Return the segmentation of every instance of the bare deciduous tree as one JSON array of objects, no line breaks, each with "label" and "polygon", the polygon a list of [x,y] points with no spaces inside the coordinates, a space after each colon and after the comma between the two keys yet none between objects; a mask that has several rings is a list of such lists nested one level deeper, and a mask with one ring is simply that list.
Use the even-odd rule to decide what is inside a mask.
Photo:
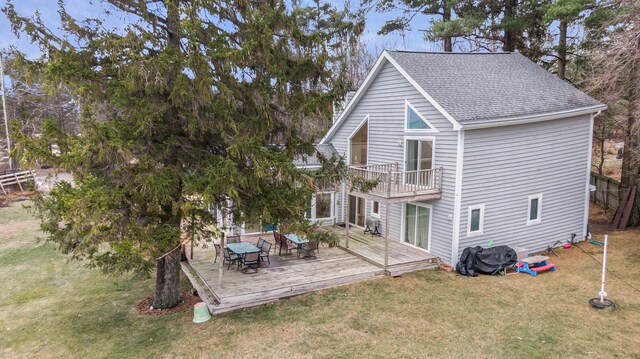
[{"label": "bare deciduous tree", "polygon": [[[598,38],[600,44],[592,49],[589,55],[592,62],[591,75],[589,82],[588,89],[591,93],[610,104],[626,102],[626,122],[624,126],[624,144],[621,182],[624,188],[637,184],[640,180],[640,4],[634,0],[609,0],[603,2],[602,9],[614,15],[594,30],[592,36]],[[636,225],[640,224],[640,217],[637,203],[635,213],[630,223]]]}]

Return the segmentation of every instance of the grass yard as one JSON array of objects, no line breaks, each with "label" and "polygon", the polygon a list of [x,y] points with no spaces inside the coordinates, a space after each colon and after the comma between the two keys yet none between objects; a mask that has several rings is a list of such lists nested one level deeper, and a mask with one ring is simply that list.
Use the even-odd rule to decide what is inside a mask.
[{"label": "grass yard", "polygon": [[[600,266],[577,248],[560,251],[560,258],[552,258],[559,270],[534,277],[518,274],[496,277],[465,278],[441,271],[425,271],[394,279],[387,278],[297,297],[272,304],[218,316],[203,324],[192,324],[192,311],[159,317],[138,316],[133,309],[134,303],[152,292],[153,280],[113,279],[80,263],[68,261],[50,245],[37,242],[38,225],[22,206],[23,202],[0,209],[0,331],[0,358],[26,357],[234,357],[367,358],[371,357],[470,358],[640,358],[640,293],[609,275],[607,293],[620,306],[614,311],[597,311],[589,307],[586,300],[597,295],[599,288]],[[609,264],[612,271],[635,287],[640,289],[640,230],[611,233]],[[602,248],[582,242],[581,247],[597,257],[601,257]]]}]

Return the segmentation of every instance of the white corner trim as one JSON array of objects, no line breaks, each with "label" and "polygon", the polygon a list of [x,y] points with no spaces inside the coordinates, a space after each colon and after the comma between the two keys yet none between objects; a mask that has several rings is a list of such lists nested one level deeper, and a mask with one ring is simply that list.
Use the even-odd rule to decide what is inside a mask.
[{"label": "white corner trim", "polygon": [[[529,196],[528,197],[527,222],[527,225],[530,225],[540,223],[542,218],[541,219],[542,211],[543,195],[541,194],[538,194]],[[532,220],[530,219],[531,217],[531,203],[533,199],[538,199],[538,203],[537,214],[536,219]]]},{"label": "white corner trim", "polygon": [[332,137],[348,116],[360,99],[370,86],[373,80],[381,70],[385,61],[387,61],[392,64],[411,85],[412,85],[452,124],[454,130],[460,130],[461,125],[439,104],[410,76],[407,73],[385,50],[379,57],[360,87],[324,137],[320,142],[320,144],[326,144]]},{"label": "white corner trim", "polygon": [[593,134],[594,121],[594,117],[600,114],[600,112],[595,114],[591,114],[590,119],[589,131],[588,135],[589,141],[587,152],[587,163],[585,185],[585,203],[584,208],[583,231],[583,238],[586,238],[588,234],[588,230],[587,230],[589,218],[590,198],[590,178],[592,163]]},{"label": "white corner trim", "polygon": [[[479,205],[472,205],[468,207],[467,228],[467,237],[469,237],[483,234],[484,225],[485,207],[484,203]],[[471,219],[472,211],[480,209],[479,225],[479,229],[475,231],[471,231]]]},{"label": "white corner trim", "polygon": [[588,114],[592,114],[602,111],[608,107],[605,105],[597,105],[584,108],[553,112],[541,114],[530,115],[524,116],[508,117],[476,123],[464,124],[461,126],[465,129],[476,129],[498,127],[531,123],[547,121],[582,115]]},{"label": "white corner trim", "polygon": [[[404,118],[404,132],[409,133],[439,133],[436,127],[431,123],[412,105],[408,99],[405,99]],[[408,110],[409,108],[418,115],[421,120],[429,126],[429,129],[409,129],[408,126],[409,121]]]},{"label": "white corner trim", "polygon": [[458,260],[460,233],[461,211],[463,166],[464,150],[464,140],[465,130],[458,131],[455,180],[454,197],[454,206],[453,223],[452,238],[451,263],[455,266]]}]

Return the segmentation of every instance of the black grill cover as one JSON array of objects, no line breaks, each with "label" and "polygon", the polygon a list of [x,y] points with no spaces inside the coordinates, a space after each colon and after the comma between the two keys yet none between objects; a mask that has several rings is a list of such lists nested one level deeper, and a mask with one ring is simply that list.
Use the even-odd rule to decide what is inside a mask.
[{"label": "black grill cover", "polygon": [[465,248],[459,261],[456,266],[456,270],[459,274],[467,276],[476,276],[479,274],[495,274],[506,268],[514,266],[517,262],[517,253],[511,248],[505,245],[488,248],[483,248],[479,246]]}]

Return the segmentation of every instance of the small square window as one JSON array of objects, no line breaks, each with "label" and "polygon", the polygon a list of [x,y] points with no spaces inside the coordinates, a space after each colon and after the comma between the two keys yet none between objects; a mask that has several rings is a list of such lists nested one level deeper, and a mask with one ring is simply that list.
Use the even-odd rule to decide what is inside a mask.
[{"label": "small square window", "polygon": [[468,228],[467,235],[469,236],[478,234],[482,234],[483,230],[484,212],[484,205],[477,205],[475,206],[470,206],[468,212]]}]

